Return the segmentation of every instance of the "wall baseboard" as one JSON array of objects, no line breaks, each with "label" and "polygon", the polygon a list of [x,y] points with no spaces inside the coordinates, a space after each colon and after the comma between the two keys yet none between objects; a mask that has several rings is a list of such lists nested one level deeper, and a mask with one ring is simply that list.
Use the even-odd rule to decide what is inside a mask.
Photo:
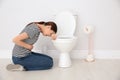
[{"label": "wall baseboard", "polygon": [[[120,59],[120,50],[95,50],[94,53],[96,59]],[[86,58],[88,52],[86,51],[88,50],[75,50],[70,53],[71,57],[71,58],[76,59],[82,59]],[[0,53],[0,59],[5,58],[11,58],[12,54],[12,51],[10,50],[1,50]],[[46,51],[50,53],[48,54],[46,54],[53,57],[54,58],[59,58],[59,54],[61,53],[55,50],[50,50]],[[42,53],[41,50],[34,50],[35,52]]]}]

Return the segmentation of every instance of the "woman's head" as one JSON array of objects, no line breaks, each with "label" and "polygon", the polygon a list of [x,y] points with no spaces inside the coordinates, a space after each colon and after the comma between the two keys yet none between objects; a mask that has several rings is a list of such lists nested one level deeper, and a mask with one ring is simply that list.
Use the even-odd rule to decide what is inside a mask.
[{"label": "woman's head", "polygon": [[52,36],[52,34],[56,34],[57,32],[57,25],[53,22],[52,21],[46,22],[43,21],[39,22],[35,22],[37,25],[38,23],[41,29],[41,33],[42,32],[44,36]]},{"label": "woman's head", "polygon": [[50,29],[54,31],[54,33],[57,33],[57,26],[54,22],[50,21],[48,22],[45,23],[46,28],[48,26],[50,26]]},{"label": "woman's head", "polygon": [[45,28],[43,32],[44,35],[47,36],[51,36],[52,34],[56,34],[57,30],[57,26],[54,22],[48,21],[50,22],[45,22],[44,27],[45,25]]}]

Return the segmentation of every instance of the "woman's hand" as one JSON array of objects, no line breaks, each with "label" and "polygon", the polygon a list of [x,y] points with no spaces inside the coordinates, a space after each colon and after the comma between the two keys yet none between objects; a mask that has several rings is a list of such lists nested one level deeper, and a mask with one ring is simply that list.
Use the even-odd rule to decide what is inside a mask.
[{"label": "woman's hand", "polygon": [[52,34],[51,36],[52,40],[54,40],[58,37],[57,36],[56,34]]},{"label": "woman's hand", "polygon": [[29,45],[28,43],[27,49],[32,50],[33,49],[33,45]]}]

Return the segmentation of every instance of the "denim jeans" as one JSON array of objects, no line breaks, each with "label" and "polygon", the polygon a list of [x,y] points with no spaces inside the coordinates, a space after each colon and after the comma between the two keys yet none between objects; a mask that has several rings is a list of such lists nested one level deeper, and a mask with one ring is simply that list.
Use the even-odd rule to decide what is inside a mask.
[{"label": "denim jeans", "polygon": [[20,58],[16,57],[13,56],[12,59],[14,64],[18,64],[22,65],[25,69],[26,70],[28,71],[33,70],[44,70],[52,68],[53,64],[53,59],[49,56],[43,54],[32,52],[30,53],[29,54],[29,55],[25,57]]}]

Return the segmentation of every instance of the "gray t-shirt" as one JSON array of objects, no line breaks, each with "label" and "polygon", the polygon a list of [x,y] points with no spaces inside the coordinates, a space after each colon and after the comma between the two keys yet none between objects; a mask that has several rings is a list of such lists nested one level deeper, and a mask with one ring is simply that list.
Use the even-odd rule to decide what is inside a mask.
[{"label": "gray t-shirt", "polygon": [[[22,40],[26,43],[32,45],[37,41],[40,34],[40,31],[38,27],[35,23],[33,23],[29,25],[24,28],[21,33],[26,32],[29,37],[28,39]],[[28,55],[31,51],[23,47],[19,46],[15,44],[14,48],[13,49],[12,53],[14,57],[24,57]]]}]

